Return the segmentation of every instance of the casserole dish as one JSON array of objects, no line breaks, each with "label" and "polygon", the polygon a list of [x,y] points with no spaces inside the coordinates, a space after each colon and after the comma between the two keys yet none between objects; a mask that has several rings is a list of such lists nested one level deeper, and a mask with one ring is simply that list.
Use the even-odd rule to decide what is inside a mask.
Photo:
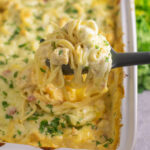
[{"label": "casserole dish", "polygon": [[[125,2],[125,7],[127,5]],[[123,4],[123,1],[122,2]],[[130,31],[129,30],[129,32],[130,32]],[[129,73],[130,75],[130,72]],[[123,121],[123,123],[124,123],[124,122]],[[123,137],[124,137],[124,136],[123,135]],[[6,146],[7,146],[7,145],[6,144]]]}]

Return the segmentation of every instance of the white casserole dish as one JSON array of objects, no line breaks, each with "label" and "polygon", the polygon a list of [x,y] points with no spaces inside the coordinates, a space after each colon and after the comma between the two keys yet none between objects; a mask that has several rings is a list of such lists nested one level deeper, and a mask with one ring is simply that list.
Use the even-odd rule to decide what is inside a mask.
[{"label": "white casserole dish", "polygon": [[[129,75],[124,79],[125,95],[125,97],[122,102],[122,122],[123,126],[121,129],[121,134],[120,145],[118,148],[118,150],[132,150],[134,146],[136,134],[137,114],[137,67],[135,66],[133,67],[125,67],[124,70],[125,74]],[[124,34],[123,35],[123,41],[125,45],[125,52],[135,52],[137,51],[136,36],[136,28],[135,13],[134,0],[122,0],[121,3],[121,11],[122,29]]]},{"label": "white casserole dish", "polygon": [[[129,67],[124,69],[126,75],[127,73],[128,77],[126,77],[124,81],[125,93],[125,97],[122,102],[122,122],[123,126],[121,129],[121,134],[120,145],[117,150],[132,150],[134,145],[135,140],[137,115],[137,68],[135,67]],[[124,34],[123,37],[123,41],[125,45],[125,51],[134,52],[136,52],[136,30],[135,17],[134,4],[134,0],[121,0],[121,15],[122,29]],[[4,146],[0,147],[0,150],[39,150],[41,149],[29,146],[17,144],[5,144]],[[64,150],[66,149],[62,149],[60,150]]]}]

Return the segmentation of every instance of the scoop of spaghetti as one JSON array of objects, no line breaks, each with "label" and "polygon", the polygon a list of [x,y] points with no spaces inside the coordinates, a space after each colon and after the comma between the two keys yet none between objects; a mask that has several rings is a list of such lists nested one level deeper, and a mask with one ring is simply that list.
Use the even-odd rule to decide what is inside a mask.
[{"label": "scoop of spaghetti", "polygon": [[[18,85],[22,90],[24,94],[29,100],[33,99],[37,99],[41,101],[40,106],[41,107],[46,104],[59,105],[63,103],[62,107],[66,105],[64,102],[67,101],[71,102],[86,101],[81,103],[83,104],[88,103],[88,99],[90,101],[91,97],[97,96],[99,97],[103,95],[107,90],[107,83],[108,77],[111,67],[112,60],[111,59],[111,54],[110,52],[111,48],[105,37],[98,33],[98,27],[94,21],[87,21],[76,20],[69,22],[62,28],[57,27],[54,32],[48,35],[46,41],[42,42],[39,48],[35,53],[35,57],[32,63],[27,66],[20,74],[18,78]],[[74,71],[74,75],[63,75],[62,70],[62,65],[69,64]],[[82,71],[84,67],[88,68],[88,73],[83,75]],[[47,60],[50,60],[50,65],[47,65]],[[69,102],[69,106],[71,105],[75,105]],[[26,76],[26,78],[23,77]]]},{"label": "scoop of spaghetti", "polygon": [[[112,64],[111,56],[110,52],[111,48],[105,37],[98,33],[98,27],[94,21],[87,21],[75,20],[70,22],[69,22],[62,28],[57,28],[53,33],[49,34],[46,40],[40,46],[35,55],[35,68],[36,79],[39,85],[45,83],[45,84],[52,83],[56,85],[61,88],[64,87],[65,84],[75,88],[86,87],[84,86],[96,87],[99,91],[101,88],[106,89],[108,74],[111,68],[111,62]],[[62,64],[69,64],[74,71],[74,75],[69,77],[64,76],[62,72]],[[87,67],[89,71],[87,75],[82,76],[82,69]],[[46,60],[50,60],[50,68],[45,64]]]}]

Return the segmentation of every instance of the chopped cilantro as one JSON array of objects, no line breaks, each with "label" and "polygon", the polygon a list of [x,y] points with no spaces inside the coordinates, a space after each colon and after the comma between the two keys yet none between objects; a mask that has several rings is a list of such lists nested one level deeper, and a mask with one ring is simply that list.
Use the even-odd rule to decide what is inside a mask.
[{"label": "chopped cilantro", "polygon": [[113,9],[114,7],[110,5],[107,5],[107,9]]},{"label": "chopped cilantro", "polygon": [[13,138],[16,138],[16,135],[13,135]]},{"label": "chopped cilantro", "polygon": [[40,129],[41,134],[42,132],[43,134],[44,130],[47,135],[48,133],[51,134],[52,137],[58,135],[63,134],[63,133],[59,128],[61,124],[60,123],[60,118],[56,117],[50,122],[50,125],[47,120],[45,120],[41,121],[39,131]]},{"label": "chopped cilantro", "polygon": [[13,81],[11,79],[9,86],[9,88],[14,88]]},{"label": "chopped cilantro", "polygon": [[51,134],[52,137],[58,135],[63,134],[63,132],[62,131],[58,129],[58,127],[60,123],[60,118],[56,117],[51,121],[51,122],[48,128],[47,127],[47,132]]},{"label": "chopped cilantro", "polygon": [[62,123],[60,124],[62,128],[65,128],[66,127],[64,123]]},{"label": "chopped cilantro", "polygon": [[18,71],[14,72],[14,75],[13,75],[15,79],[18,75]]},{"label": "chopped cilantro", "polygon": [[17,58],[20,57],[16,54],[12,55],[13,58]]},{"label": "chopped cilantro", "polygon": [[109,144],[107,143],[103,145],[106,149],[107,148]]},{"label": "chopped cilantro", "polygon": [[69,14],[72,13],[76,14],[77,12],[78,14],[78,10],[74,8],[70,7],[66,9],[65,12]]},{"label": "chopped cilantro", "polygon": [[51,114],[54,114],[53,109],[53,105],[49,104],[47,106],[50,110]]},{"label": "chopped cilantro", "polygon": [[42,19],[42,15],[34,15],[34,16],[37,20],[41,20]]},{"label": "chopped cilantro", "polygon": [[63,50],[60,50],[59,53],[60,56],[63,52]]},{"label": "chopped cilantro", "polygon": [[40,126],[39,129],[42,134],[47,126],[48,128],[48,121],[46,120],[44,120],[40,122]]},{"label": "chopped cilantro", "polygon": [[6,83],[8,83],[7,79],[4,77],[0,75],[0,79],[1,79]]},{"label": "chopped cilantro", "polygon": [[110,138],[106,140],[110,143],[108,144],[111,144],[113,143],[113,140],[114,139]]},{"label": "chopped cilantro", "polygon": [[21,135],[23,133],[19,130],[17,130],[18,135]]},{"label": "chopped cilantro", "polygon": [[93,9],[89,9],[87,12],[88,14],[92,14],[93,13]]},{"label": "chopped cilantro", "polygon": [[29,58],[26,58],[22,60],[27,64],[29,60],[27,59]]},{"label": "chopped cilantro", "polygon": [[96,142],[96,146],[99,146],[97,145],[102,144],[98,141],[94,141]]},{"label": "chopped cilantro", "polygon": [[2,105],[4,109],[8,107],[9,105],[7,101],[2,101]]},{"label": "chopped cilantro", "polygon": [[91,123],[88,122],[86,125],[89,126],[91,126],[92,129],[96,129],[97,127]]},{"label": "chopped cilantro", "polygon": [[7,119],[13,119],[13,116],[6,114],[5,117]]},{"label": "chopped cilantro", "polygon": [[79,125],[80,123],[78,120],[76,124]]},{"label": "chopped cilantro", "polygon": [[42,147],[41,143],[42,142],[38,141],[38,146],[41,147]]},{"label": "chopped cilantro", "polygon": [[38,26],[37,31],[44,31],[44,28],[43,27],[39,27]]},{"label": "chopped cilantro", "polygon": [[68,126],[69,127],[73,127],[72,123],[71,122],[70,116],[65,114],[63,114],[64,118],[65,119]]},{"label": "chopped cilantro", "polygon": [[7,92],[3,91],[2,92],[4,96],[7,96],[8,95]]},{"label": "chopped cilantro", "polygon": [[37,40],[39,41],[43,38],[41,36],[37,36],[36,39]]},{"label": "chopped cilantro", "polygon": [[38,120],[38,117],[43,116],[42,112],[41,114],[36,112],[26,120],[29,120],[27,121],[34,120]]},{"label": "chopped cilantro", "polygon": [[27,43],[22,43],[24,44],[21,44],[17,47],[22,48],[27,46]]},{"label": "chopped cilantro", "polygon": [[10,44],[10,42],[20,33],[20,29],[21,28],[17,27],[14,32],[8,40],[9,41],[4,44]]},{"label": "chopped cilantro", "polygon": [[45,73],[46,71],[42,68],[40,68],[41,72]]}]

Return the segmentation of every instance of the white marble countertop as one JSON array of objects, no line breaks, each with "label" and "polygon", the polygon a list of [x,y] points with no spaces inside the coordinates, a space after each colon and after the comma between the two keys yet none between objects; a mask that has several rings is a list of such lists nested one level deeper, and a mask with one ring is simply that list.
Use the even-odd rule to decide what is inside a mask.
[{"label": "white marble countertop", "polygon": [[134,150],[150,150],[150,92],[148,91],[144,92],[143,93],[138,95],[138,108],[137,115],[138,119],[137,130],[136,141]]}]

